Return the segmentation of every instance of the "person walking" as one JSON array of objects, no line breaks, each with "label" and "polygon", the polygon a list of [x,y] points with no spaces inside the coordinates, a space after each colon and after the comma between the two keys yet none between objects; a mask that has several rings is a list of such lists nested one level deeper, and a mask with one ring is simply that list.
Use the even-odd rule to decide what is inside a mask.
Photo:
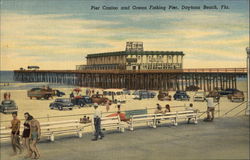
[{"label": "person walking", "polygon": [[102,132],[101,131],[101,112],[98,108],[98,104],[96,102],[94,105],[95,112],[94,110],[94,116],[93,114],[94,118],[95,134],[95,138],[91,140],[93,141],[97,141],[99,137],[99,135],[101,140],[104,136]]},{"label": "person walking", "polygon": [[41,132],[40,125],[39,121],[35,119],[32,116],[32,119],[30,121],[30,137],[29,137],[31,142],[30,144],[30,148],[32,152],[33,154],[34,152],[34,159],[38,159],[40,158],[40,154],[38,149],[36,145],[37,143],[40,139]]},{"label": "person walking", "polygon": [[23,125],[24,125],[24,128],[22,136],[23,144],[23,145],[26,149],[27,151],[27,155],[26,153],[25,158],[30,158],[32,153],[30,147],[30,142],[29,138],[30,134],[30,120],[34,118],[27,112],[25,114],[24,112],[25,121]]},{"label": "person walking", "polygon": [[13,112],[12,115],[13,118],[11,122],[11,142],[14,153],[15,156],[17,153],[17,149],[19,149],[21,155],[22,151],[22,147],[21,147],[19,135],[20,135],[20,125],[21,121],[17,118],[17,112]]}]

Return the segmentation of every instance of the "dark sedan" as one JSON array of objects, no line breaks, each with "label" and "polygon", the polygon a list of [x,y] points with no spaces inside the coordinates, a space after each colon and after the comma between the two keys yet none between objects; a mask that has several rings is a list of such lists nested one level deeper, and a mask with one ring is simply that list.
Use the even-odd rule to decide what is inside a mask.
[{"label": "dark sedan", "polygon": [[50,103],[50,109],[55,109],[62,110],[67,109],[72,110],[74,105],[71,101],[71,99],[67,98],[59,98],[61,99],[56,99],[54,102]]},{"label": "dark sedan", "polygon": [[240,90],[236,89],[229,88],[221,91],[219,91],[219,93],[221,96],[227,95],[231,95],[234,94],[234,93],[239,91]]},{"label": "dark sedan", "polygon": [[189,101],[190,100],[190,96],[188,95],[187,94],[185,91],[176,91],[176,92],[173,97],[174,97],[174,100],[188,100]]}]

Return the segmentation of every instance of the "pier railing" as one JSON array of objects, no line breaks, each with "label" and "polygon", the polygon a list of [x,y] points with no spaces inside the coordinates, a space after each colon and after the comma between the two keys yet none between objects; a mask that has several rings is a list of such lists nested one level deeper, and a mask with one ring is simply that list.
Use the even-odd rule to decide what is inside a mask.
[{"label": "pier railing", "polygon": [[51,73],[115,73],[119,74],[134,73],[247,73],[247,68],[188,68],[186,69],[174,69],[156,70],[132,70],[116,69],[98,70],[85,69],[83,70],[15,70],[15,72],[32,72]]}]

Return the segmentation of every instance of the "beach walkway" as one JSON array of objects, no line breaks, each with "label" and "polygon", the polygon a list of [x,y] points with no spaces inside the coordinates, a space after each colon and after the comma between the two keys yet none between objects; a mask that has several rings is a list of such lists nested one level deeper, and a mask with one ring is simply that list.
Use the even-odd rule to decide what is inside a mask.
[{"label": "beach walkway", "polygon": [[[43,141],[38,144],[42,156],[40,160],[121,160],[127,160],[131,159],[142,160],[163,160],[167,159],[172,160],[176,159],[179,160],[188,159],[192,160],[199,159],[249,159],[249,117],[245,116],[230,118],[218,118],[213,122],[207,122],[199,121],[198,125],[181,123],[177,126],[171,126],[167,124],[163,124],[162,127],[157,127],[156,129],[145,127],[136,128],[134,131],[126,131],[125,133],[111,132],[106,131],[104,139],[99,141],[91,141],[92,135],[90,134],[86,134],[80,139],[76,137],[65,137],[57,138],[55,142]],[[1,147],[1,160],[23,160],[23,155],[13,156],[11,157],[12,150],[10,144],[3,144]]]}]

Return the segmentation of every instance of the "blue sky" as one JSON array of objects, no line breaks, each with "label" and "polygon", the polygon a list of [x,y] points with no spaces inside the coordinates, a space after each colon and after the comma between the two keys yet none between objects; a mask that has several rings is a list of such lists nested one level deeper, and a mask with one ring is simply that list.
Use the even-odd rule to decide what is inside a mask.
[{"label": "blue sky", "polygon": [[[125,0],[92,0],[90,1],[80,0],[1,0],[1,70],[9,70],[16,69],[30,65],[38,65],[43,69],[74,69],[76,64],[85,64],[84,57],[88,54],[102,52],[124,50],[126,41],[144,41],[144,50],[182,51],[185,53],[184,62],[184,68],[239,67],[245,67],[246,52],[245,49],[249,44],[249,18],[248,0],[185,0],[139,0],[135,1]],[[201,10],[195,11],[181,10],[144,10],[114,11],[100,10],[96,11],[90,10],[91,6],[101,6],[145,6],[156,5],[165,6],[174,5],[180,8],[184,5],[189,6],[217,5],[218,9],[222,5],[228,5],[230,9],[224,10]]]}]

